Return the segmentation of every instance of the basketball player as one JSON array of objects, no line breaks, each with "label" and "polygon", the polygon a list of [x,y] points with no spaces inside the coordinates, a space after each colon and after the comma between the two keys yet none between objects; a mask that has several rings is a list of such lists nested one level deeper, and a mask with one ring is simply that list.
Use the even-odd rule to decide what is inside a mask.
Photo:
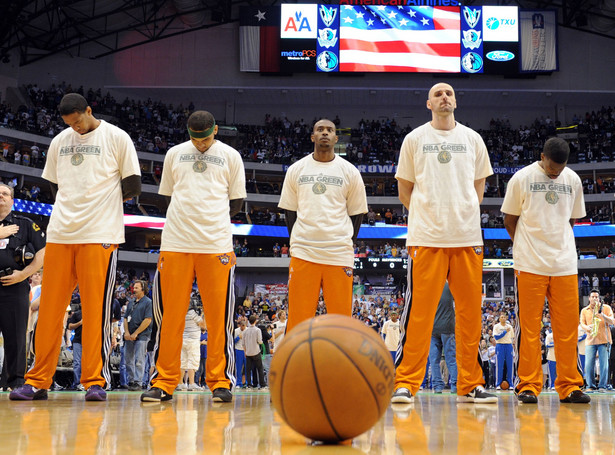
[{"label": "basketball player", "polygon": [[159,193],[171,198],[163,231],[157,272],[154,281],[153,299],[155,327],[153,334],[157,341],[155,347],[156,369],[151,383],[152,387],[141,395],[141,401],[169,401],[182,376],[180,365],[183,332],[193,284],[196,275],[208,330],[208,356],[206,364],[206,382],[215,402],[232,402],[231,388],[235,385],[235,358],[233,341],[234,289],[234,274],[236,259],[233,249],[230,218],[239,211],[246,195],[244,166],[239,152],[214,138],[219,129],[212,114],[205,111],[194,111],[188,119],[187,126],[190,140],[170,149],[165,158]]},{"label": "basketball player", "polygon": [[506,380],[509,385],[513,383],[513,326],[508,322],[506,313],[501,313],[499,317],[499,322],[493,326],[493,335],[496,341],[496,364],[497,368],[496,375],[496,388],[500,389],[501,384],[504,379],[503,375],[504,367],[506,367]]},{"label": "basketball player", "polygon": [[357,168],[333,152],[338,139],[334,123],[326,118],[315,122],[311,136],[315,151],[289,167],[284,180],[279,207],[286,210],[286,223],[289,231],[291,260],[289,270],[288,318],[286,329],[287,333],[303,321],[315,316],[321,287],[328,313],[351,316],[354,257],[353,244],[356,240],[363,217],[368,210],[364,183]]},{"label": "basketball player", "polygon": [[35,333],[35,364],[25,376],[26,383],[10,394],[10,400],[47,400],[47,389],[51,386],[60,350],[62,321],[73,291],[78,282],[81,296],[83,318],[81,383],[87,391],[85,397],[87,401],[106,401],[105,386],[111,383],[109,356],[111,348],[111,311],[115,281],[118,244],[124,242],[123,202],[141,193],[140,169],[136,151],[128,133],[102,120],[95,119],[85,98],[77,93],[64,95],[58,107],[59,112],[68,128],[56,136],[51,143],[42,177],[50,182],[57,196],[48,227],[43,284],[41,290],[39,316]]},{"label": "basketball player", "polygon": [[474,131],[455,121],[454,112],[456,107],[455,92],[447,83],[438,83],[430,89],[426,104],[432,115],[432,120],[416,129],[406,136],[402,145],[397,173],[400,200],[408,210],[408,230],[407,243],[409,256],[407,304],[401,316],[401,341],[397,352],[396,389],[392,398],[393,403],[412,403],[424,377],[430,346],[431,332],[438,303],[447,278],[456,304],[456,338],[458,371],[457,390],[457,402],[496,403],[498,397],[485,391],[482,370],[478,360],[479,344],[481,333],[481,305],[483,245],[480,224],[480,203],[483,199],[485,180],[492,172],[487,150],[481,137]]},{"label": "basketball player", "polygon": [[542,315],[545,297],[548,299],[553,332],[557,372],[555,387],[562,403],[590,403],[590,397],[582,392],[583,379],[577,367],[578,299],[577,259],[573,227],[575,219],[585,217],[585,210],[582,183],[577,174],[566,166],[569,155],[569,145],[561,138],[551,138],[545,143],[540,160],[518,171],[510,180],[501,210],[505,214],[504,225],[512,240],[520,328],[518,366],[519,381],[515,388],[519,400],[523,403],[537,403],[537,396],[542,390],[541,347],[540,336]]}]

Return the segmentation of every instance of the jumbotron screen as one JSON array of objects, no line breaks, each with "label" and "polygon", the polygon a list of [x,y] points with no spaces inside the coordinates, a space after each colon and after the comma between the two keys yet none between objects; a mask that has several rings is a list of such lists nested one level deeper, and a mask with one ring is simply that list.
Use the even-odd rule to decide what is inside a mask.
[{"label": "jumbotron screen", "polygon": [[[317,4],[284,4],[274,7],[258,9],[252,22],[249,14],[244,14],[241,25],[268,26],[270,34],[256,35],[252,39],[259,39],[262,53],[258,72],[276,72],[275,63],[280,73],[331,72],[401,72],[514,74],[522,72],[541,72],[557,70],[556,22],[552,17],[553,11],[521,11],[515,6],[432,6],[355,4],[371,2],[347,2],[352,4],[329,5]],[[269,70],[263,55],[268,54],[270,59],[278,59]],[[279,34],[273,39],[270,27],[279,28]],[[242,34],[242,52],[245,52],[246,39]],[[255,71],[243,67],[241,71]],[[269,43],[262,42],[266,35]]]}]

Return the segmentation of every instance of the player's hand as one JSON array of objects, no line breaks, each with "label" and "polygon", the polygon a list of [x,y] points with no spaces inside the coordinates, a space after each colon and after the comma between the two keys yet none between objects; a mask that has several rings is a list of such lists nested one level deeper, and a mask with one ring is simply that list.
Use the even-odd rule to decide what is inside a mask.
[{"label": "player's hand", "polygon": [[12,274],[10,275],[5,276],[1,278],[0,279],[2,286],[7,286],[15,284],[23,281],[28,277],[22,272],[24,271],[14,270]]},{"label": "player's hand", "polygon": [[19,226],[14,224],[12,225],[0,226],[0,239],[3,239],[15,234],[19,231]]}]

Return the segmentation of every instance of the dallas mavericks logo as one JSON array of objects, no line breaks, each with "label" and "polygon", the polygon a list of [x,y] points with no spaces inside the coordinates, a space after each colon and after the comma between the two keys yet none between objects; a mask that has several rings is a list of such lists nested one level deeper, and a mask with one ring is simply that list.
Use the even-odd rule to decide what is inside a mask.
[{"label": "dallas mavericks logo", "polygon": [[553,205],[557,203],[559,199],[559,198],[558,194],[554,191],[548,191],[545,196],[545,198],[548,203]]},{"label": "dallas mavericks logo", "polygon": [[472,29],[463,31],[463,38],[462,40],[464,47],[470,50],[480,47],[482,40],[480,37],[481,31],[477,31]]},{"label": "dallas mavericks logo", "polygon": [[467,52],[462,58],[462,65],[465,71],[469,73],[475,73],[481,70],[483,66],[483,60],[481,56],[476,53],[472,52]]},{"label": "dallas mavericks logo", "polygon": [[326,26],[326,27],[330,27],[334,21],[337,13],[337,8],[332,7],[328,8],[326,6],[322,5],[320,7],[319,13],[320,11],[320,16]]},{"label": "dallas mavericks logo", "polygon": [[468,6],[464,7],[464,17],[466,21],[466,22],[470,28],[473,28],[478,24],[481,12],[479,9],[470,9]]},{"label": "dallas mavericks logo", "polygon": [[319,69],[324,72],[328,72],[332,71],[336,69],[338,65],[338,58],[335,53],[327,50],[320,53],[317,57],[316,62]]},{"label": "dallas mavericks logo", "polygon": [[318,33],[319,33],[318,42],[321,47],[327,48],[334,47],[337,42],[337,37],[336,35],[337,31],[330,28],[321,29]]}]

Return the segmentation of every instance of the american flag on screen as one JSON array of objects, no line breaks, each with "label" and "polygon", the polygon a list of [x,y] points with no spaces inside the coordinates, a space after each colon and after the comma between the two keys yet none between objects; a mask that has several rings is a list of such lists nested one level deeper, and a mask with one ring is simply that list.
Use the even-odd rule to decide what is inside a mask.
[{"label": "american flag on screen", "polygon": [[340,15],[340,71],[373,72],[460,72],[460,7],[400,6],[360,6],[342,5]]}]

